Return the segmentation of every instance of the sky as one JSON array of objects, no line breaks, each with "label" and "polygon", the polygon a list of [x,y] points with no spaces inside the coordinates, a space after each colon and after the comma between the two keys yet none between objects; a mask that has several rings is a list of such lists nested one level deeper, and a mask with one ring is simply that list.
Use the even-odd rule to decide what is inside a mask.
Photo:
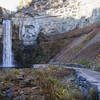
[{"label": "sky", "polygon": [[0,6],[7,9],[11,11],[16,11],[17,5],[18,5],[20,0],[0,0]]}]

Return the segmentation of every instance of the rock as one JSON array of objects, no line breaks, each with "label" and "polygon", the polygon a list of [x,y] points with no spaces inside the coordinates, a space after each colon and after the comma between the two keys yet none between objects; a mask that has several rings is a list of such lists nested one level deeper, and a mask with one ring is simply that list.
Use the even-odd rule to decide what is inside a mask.
[{"label": "rock", "polygon": [[31,79],[27,79],[23,80],[24,83],[27,84],[31,82]]},{"label": "rock", "polygon": [[8,90],[5,90],[5,94],[6,93],[8,97],[12,97],[13,95],[12,91],[10,89],[6,89]]},{"label": "rock", "polygon": [[21,95],[23,96],[18,96],[13,99],[14,100],[26,100],[26,99],[25,95]]},{"label": "rock", "polygon": [[30,100],[32,99],[32,100],[36,99],[34,100],[45,100],[45,97],[40,95],[32,95],[34,96],[30,96]]},{"label": "rock", "polygon": [[2,8],[0,6],[0,23],[2,23]]},{"label": "rock", "polygon": [[84,77],[80,76],[78,77],[80,81],[86,81],[86,79]]},{"label": "rock", "polygon": [[33,68],[37,68],[36,69],[38,68],[41,69],[45,68],[49,66],[49,64],[35,64],[34,63]]},{"label": "rock", "polygon": [[35,89],[40,89],[40,87],[32,87],[33,91]]},{"label": "rock", "polygon": [[17,80],[24,80],[23,76],[22,75],[18,75],[16,76]]},{"label": "rock", "polygon": [[31,20],[33,21],[29,20],[31,21],[27,20],[25,21],[24,22],[21,26],[20,28],[20,32],[22,39],[24,43],[24,45],[35,45],[36,43],[37,38],[40,30],[39,29],[39,24],[35,21]]},{"label": "rock", "polygon": [[[26,22],[29,23],[33,23],[37,22],[42,32],[47,35],[51,35],[65,33],[71,30],[84,27],[96,22],[100,22],[100,8],[99,10],[100,4],[99,6],[100,1],[96,0],[83,0],[85,1],[79,0],[75,0],[73,3],[73,0],[67,0],[63,1],[61,0],[61,4],[58,0],[57,1],[45,0],[43,1],[32,1],[32,2],[29,7],[24,8],[15,13],[15,17],[12,18],[14,24],[18,26],[19,25],[21,25]],[[91,7],[90,9],[87,7]],[[28,25],[32,25],[34,24],[30,24]]]},{"label": "rock", "polygon": [[31,83],[31,79],[26,79],[22,80],[21,84],[23,87],[27,87],[33,85]]},{"label": "rock", "polygon": [[24,91],[20,91],[21,94],[24,94]]}]

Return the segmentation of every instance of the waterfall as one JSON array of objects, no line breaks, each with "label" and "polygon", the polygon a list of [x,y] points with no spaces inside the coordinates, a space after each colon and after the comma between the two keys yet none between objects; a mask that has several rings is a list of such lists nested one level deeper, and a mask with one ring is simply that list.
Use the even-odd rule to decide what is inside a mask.
[{"label": "waterfall", "polygon": [[3,67],[12,67],[13,65],[12,52],[12,31],[11,24],[11,20],[3,20]]}]

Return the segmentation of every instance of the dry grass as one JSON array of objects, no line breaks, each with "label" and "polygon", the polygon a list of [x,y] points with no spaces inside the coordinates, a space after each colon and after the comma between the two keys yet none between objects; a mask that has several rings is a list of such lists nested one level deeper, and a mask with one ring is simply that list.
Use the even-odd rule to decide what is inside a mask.
[{"label": "dry grass", "polygon": [[[74,87],[74,89],[71,88],[69,84],[65,82],[64,78],[67,77],[73,76],[74,75],[74,71],[72,69],[68,69],[63,67],[51,66],[47,67],[49,68],[44,68],[40,70],[41,69],[21,69],[17,70],[17,69],[2,71],[0,71],[0,95],[2,99],[3,100],[5,100],[5,97],[9,98],[10,100],[14,100],[14,99],[19,97],[19,99],[17,100],[22,100],[22,96],[24,95],[25,100],[84,100],[82,95],[80,91],[77,87]],[[7,96],[8,94],[8,92],[2,92],[4,91],[8,91],[6,90],[10,90],[11,94],[12,93],[14,94],[10,96],[12,97]],[[76,96],[78,93],[78,97]],[[74,92],[75,91],[77,92]]]}]

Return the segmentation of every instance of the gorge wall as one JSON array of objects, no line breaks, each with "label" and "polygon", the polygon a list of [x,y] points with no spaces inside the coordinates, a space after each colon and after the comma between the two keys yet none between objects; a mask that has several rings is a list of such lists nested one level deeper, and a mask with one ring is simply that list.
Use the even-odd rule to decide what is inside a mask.
[{"label": "gorge wall", "polygon": [[51,35],[65,33],[71,30],[79,28],[82,28],[89,25],[94,23],[100,21],[100,0],[58,0],[33,0],[29,7],[24,8],[15,13],[15,14],[12,18],[14,24],[19,26],[23,24],[24,23],[26,23],[30,24],[30,25],[34,23],[38,23],[40,31],[45,34],[47,35]]},{"label": "gorge wall", "polygon": [[[23,8],[19,10],[11,16],[12,22],[13,20],[13,25],[18,26],[19,28],[19,38],[22,40],[27,41],[27,40],[31,41],[33,39],[34,41],[34,35],[36,31],[36,38],[38,33],[39,34],[41,32],[46,35],[53,35],[58,34],[65,33],[71,30],[75,29],[82,28],[89,25],[90,24],[92,24],[96,22],[100,22],[100,0],[32,0],[32,1],[28,7]],[[23,31],[27,30],[25,27],[27,26],[30,27],[30,31],[34,34],[29,35],[25,35],[27,34],[27,32],[23,33],[21,29],[22,29],[25,28],[25,30]],[[33,29],[35,29],[35,31],[31,28],[35,26],[37,26]],[[32,27],[29,26],[31,25]]]}]

